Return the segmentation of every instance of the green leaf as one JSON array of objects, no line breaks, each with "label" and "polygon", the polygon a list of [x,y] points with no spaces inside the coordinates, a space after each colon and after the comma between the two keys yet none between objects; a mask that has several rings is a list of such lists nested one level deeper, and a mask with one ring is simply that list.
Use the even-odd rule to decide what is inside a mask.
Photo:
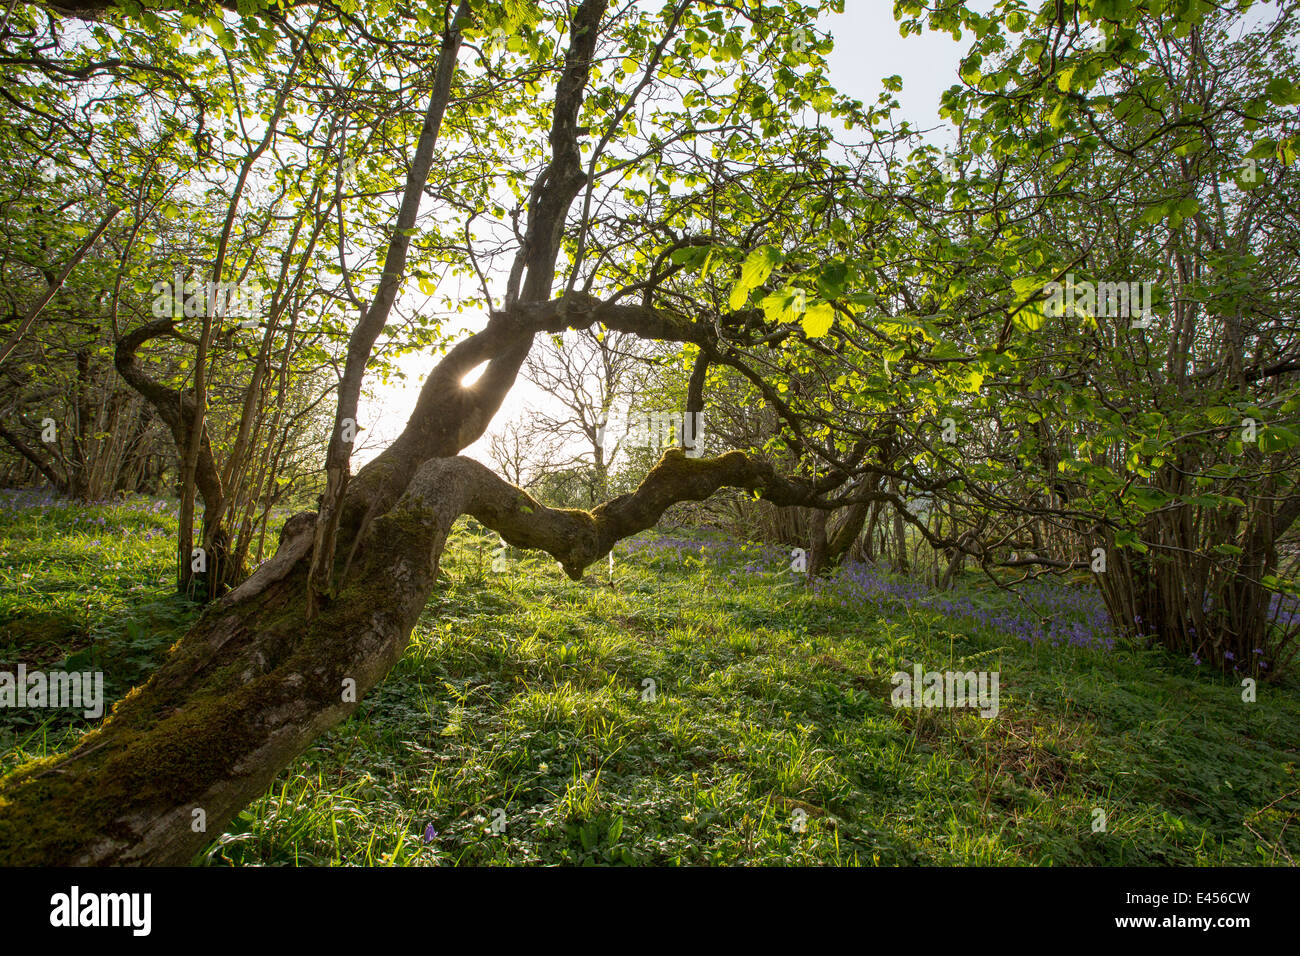
[{"label": "green leaf", "polygon": [[1161,507],[1171,500],[1171,496],[1159,489],[1147,486],[1137,486],[1132,489],[1129,496],[1134,503],[1144,511],[1150,511]]},{"label": "green leaf", "polygon": [[1300,86],[1283,77],[1274,77],[1266,86],[1266,94],[1276,105],[1293,105],[1300,104]]},{"label": "green leaf", "polygon": [[819,292],[827,299],[835,299],[843,296],[847,283],[848,271],[843,262],[831,262],[822,267],[818,275],[817,283]]},{"label": "green leaf", "polygon": [[800,295],[799,290],[789,287],[785,287],[763,298],[760,303],[766,317],[769,321],[780,323],[795,321],[799,319],[803,311],[800,305]]},{"label": "green leaf", "polygon": [[780,252],[774,246],[766,245],[754,250],[746,259],[742,266],[740,279],[732,290],[729,301],[730,308],[734,311],[742,308],[747,300],[751,291],[765,282],[782,258]]},{"label": "green leaf", "polygon": [[808,309],[803,316],[802,323],[805,332],[809,337],[817,338],[826,334],[834,323],[835,313],[834,307],[828,303],[820,303]]},{"label": "green leaf", "polygon": [[1026,332],[1035,332],[1042,328],[1046,321],[1046,314],[1035,305],[1026,305],[1018,310],[1013,317],[1013,323],[1017,329]]},{"label": "green leaf", "polygon": [[1300,440],[1296,433],[1282,426],[1272,425],[1259,430],[1258,441],[1260,452],[1267,454],[1283,451],[1295,446]]}]

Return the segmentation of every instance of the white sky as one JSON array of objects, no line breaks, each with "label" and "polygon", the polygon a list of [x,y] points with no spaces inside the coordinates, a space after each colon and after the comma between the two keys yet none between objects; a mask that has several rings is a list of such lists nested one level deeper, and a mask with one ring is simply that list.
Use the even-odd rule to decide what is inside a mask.
[{"label": "white sky", "polygon": [[[897,73],[903,80],[902,92],[896,94],[902,117],[921,130],[934,130],[930,140],[941,147],[952,141],[944,128],[940,128],[938,109],[942,92],[957,81],[957,65],[971,42],[969,36],[957,43],[950,35],[928,31],[919,36],[901,37],[892,14],[893,0],[846,0],[845,13],[826,17],[820,25],[835,38],[835,48],[829,58],[831,83],[841,92],[870,104],[882,91],[881,79]],[[437,356],[411,355],[399,363],[407,378],[386,384],[368,382],[372,397],[364,397],[357,417],[363,428],[355,455],[354,468],[367,462],[399,435],[414,407],[422,382],[437,361]],[[546,396],[521,377],[493,422],[492,429],[519,415],[528,406],[545,406]],[[449,320],[446,330],[450,335],[483,327],[484,316],[466,313],[461,323]],[[463,452],[487,463],[488,434]]]}]

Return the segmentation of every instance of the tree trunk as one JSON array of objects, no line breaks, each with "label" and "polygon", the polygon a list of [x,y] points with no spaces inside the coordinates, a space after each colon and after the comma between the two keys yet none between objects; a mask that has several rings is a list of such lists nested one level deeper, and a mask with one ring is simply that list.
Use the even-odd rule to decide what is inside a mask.
[{"label": "tree trunk", "polygon": [[827,526],[828,514],[824,509],[812,512],[811,529],[811,546],[808,558],[806,583],[811,587],[812,583],[823,571],[827,565],[828,553]]},{"label": "tree trunk", "polygon": [[[896,504],[894,509],[893,520],[897,564],[895,570],[900,573],[907,573],[910,568],[908,558],[904,517]],[[894,480],[891,487],[891,493],[897,497],[899,491],[899,481]]]},{"label": "tree trunk", "polygon": [[862,501],[849,507],[840,523],[829,536],[827,547],[827,557],[829,561],[837,561],[849,552],[861,533],[866,523],[869,511],[875,502]]}]

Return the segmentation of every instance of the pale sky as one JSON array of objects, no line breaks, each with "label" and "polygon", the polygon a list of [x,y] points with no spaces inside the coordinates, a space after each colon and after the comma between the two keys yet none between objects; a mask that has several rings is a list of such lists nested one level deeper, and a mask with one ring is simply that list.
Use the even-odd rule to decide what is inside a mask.
[{"label": "pale sky", "polygon": [[[926,32],[919,36],[901,37],[892,15],[893,0],[846,0],[844,14],[825,17],[821,25],[836,39],[835,48],[829,58],[831,81],[840,92],[870,104],[882,90],[881,79],[897,73],[903,80],[902,92],[895,94],[901,105],[900,114],[919,130],[935,130],[928,139],[943,148],[952,140],[940,125],[937,112],[942,92],[957,81],[957,65],[971,42],[969,36],[957,43],[949,34]],[[438,359],[433,356],[408,356],[400,365],[407,379],[386,384],[368,383],[375,399],[364,399],[357,418],[364,429],[356,449],[354,468],[374,457],[401,432],[414,406],[421,384]],[[521,378],[492,424],[494,429],[522,413],[528,405],[543,406],[547,397]],[[463,452],[487,463],[488,434]],[[462,330],[482,328],[484,316],[465,313]],[[449,321],[447,332],[456,332],[457,326]]]}]

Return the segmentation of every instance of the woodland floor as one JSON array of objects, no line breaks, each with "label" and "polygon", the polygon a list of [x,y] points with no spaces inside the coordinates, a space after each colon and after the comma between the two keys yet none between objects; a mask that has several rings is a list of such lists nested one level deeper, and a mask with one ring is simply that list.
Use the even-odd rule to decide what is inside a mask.
[{"label": "woodland floor", "polygon": [[[1240,684],[1160,650],[1112,639],[1087,587],[1036,589],[1028,603],[966,583],[947,595],[857,567],[811,592],[797,581],[783,552],[688,532],[644,535],[617,550],[612,588],[604,563],[574,584],[547,558],[511,553],[494,573],[491,542],[462,523],[441,566],[448,578],[434,595],[402,661],[348,721],[317,741],[197,861],[217,864],[647,863],[652,864],[1292,864],[1300,858],[1300,690],[1294,681],[1261,685],[1257,703],[1243,703]],[[103,670],[110,701],[147,676],[197,611],[168,593],[176,504],[146,499],[83,507],[0,491],[0,668]],[[926,670],[998,671],[1000,713],[988,720],[969,710],[912,710],[890,706],[891,674],[916,662]],[[70,745],[90,724],[70,711],[0,710],[0,771]]]}]

